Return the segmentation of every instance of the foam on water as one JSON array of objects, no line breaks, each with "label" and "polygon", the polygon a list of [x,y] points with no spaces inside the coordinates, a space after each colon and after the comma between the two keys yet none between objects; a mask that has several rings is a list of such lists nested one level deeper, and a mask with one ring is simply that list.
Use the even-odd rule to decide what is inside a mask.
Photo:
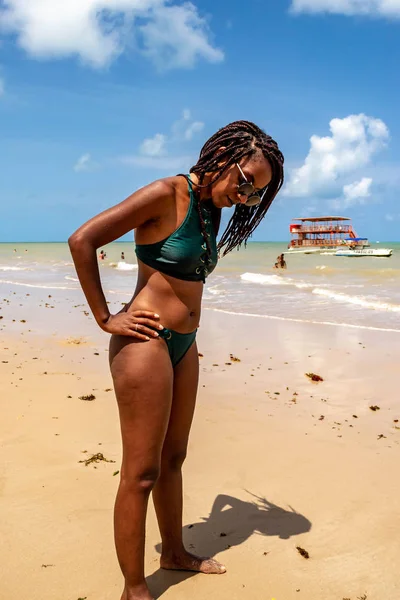
[{"label": "foam on water", "polygon": [[0,266],[0,271],[22,271],[29,270],[25,267],[9,266]]},{"label": "foam on water", "polygon": [[[282,286],[292,286],[300,290],[310,290],[312,294],[326,298],[326,299],[357,306],[378,311],[400,312],[400,305],[388,302],[371,299],[362,295],[351,295],[327,288],[330,284],[326,284],[325,287],[315,286],[315,284],[302,281],[296,281],[293,279],[278,275],[266,275],[258,273],[252,273],[248,272],[241,275],[241,280],[247,282],[254,283],[259,285]],[[344,286],[348,288],[355,287],[363,289],[364,285],[354,284]]]},{"label": "foam on water", "polygon": [[285,281],[281,276],[277,275],[267,275],[263,274],[246,272],[240,276],[243,281],[264,285],[288,285],[290,281]]},{"label": "foam on water", "polygon": [[0,279],[0,283],[11,285],[26,287],[30,288],[47,289],[73,290],[79,289],[76,285],[76,287],[48,285],[31,284],[23,282],[20,282],[5,280]]},{"label": "foam on water", "polygon": [[314,288],[311,293],[322,296],[341,302],[352,304],[363,307],[376,310],[382,310],[394,312],[400,312],[400,305],[393,304],[385,302],[370,300],[363,296],[351,296],[347,294],[332,291],[326,289]]},{"label": "foam on water", "polygon": [[359,325],[341,322],[321,321],[288,317],[284,317],[272,315],[265,315],[253,313],[245,313],[215,308],[208,308],[207,310],[238,316],[242,316],[266,319],[300,323],[306,323],[339,327],[367,330],[388,332],[395,333],[400,333],[400,329],[376,327],[372,326]]},{"label": "foam on water", "polygon": [[121,262],[115,263],[110,263],[110,266],[120,271],[131,271],[139,269],[137,264],[126,263],[122,261]]}]

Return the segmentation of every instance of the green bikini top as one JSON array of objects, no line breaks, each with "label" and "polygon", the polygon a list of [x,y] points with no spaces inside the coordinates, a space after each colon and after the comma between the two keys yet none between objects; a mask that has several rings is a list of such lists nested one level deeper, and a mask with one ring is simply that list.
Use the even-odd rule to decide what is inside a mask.
[{"label": "green bikini top", "polygon": [[[168,237],[158,242],[151,244],[137,244],[135,249],[137,257],[145,264],[161,272],[179,279],[189,281],[201,281],[205,282],[205,278],[214,270],[218,260],[217,244],[210,211],[202,202],[198,207],[199,202],[194,194],[190,178],[187,176],[189,196],[190,200],[188,211],[181,225]],[[203,234],[200,220],[199,207],[205,224],[205,233]],[[206,238],[208,240],[211,251],[210,256],[207,247]]]}]

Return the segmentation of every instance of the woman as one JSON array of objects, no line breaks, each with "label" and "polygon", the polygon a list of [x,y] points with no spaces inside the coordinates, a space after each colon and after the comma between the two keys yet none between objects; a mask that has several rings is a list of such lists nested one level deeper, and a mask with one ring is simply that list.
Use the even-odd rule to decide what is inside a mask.
[{"label": "woman", "polygon": [[[247,240],[264,216],[283,181],[283,157],[275,141],[250,121],[237,121],[221,129],[208,140],[201,151],[199,159],[188,175],[180,175],[159,180],[139,190],[122,202],[88,221],[70,237],[69,243],[81,285],[96,321],[103,330],[111,334],[110,365],[119,409],[123,449],[121,477],[115,505],[115,539],[118,558],[125,580],[125,586],[121,600],[152,600],[144,575],[145,520],[149,495],[152,491],[162,542],[161,568],[191,570],[206,573],[224,573],[226,568],[215,560],[196,557],[186,551],[182,539],[182,465],[185,458],[198,385],[198,354],[195,339],[200,317],[201,299],[205,278],[216,266],[219,250],[224,255]],[[110,315],[102,289],[96,258],[96,250],[122,236],[134,228],[139,269],[136,289],[131,301],[116,315]],[[219,227],[222,207],[236,208],[217,247],[216,237]]]}]

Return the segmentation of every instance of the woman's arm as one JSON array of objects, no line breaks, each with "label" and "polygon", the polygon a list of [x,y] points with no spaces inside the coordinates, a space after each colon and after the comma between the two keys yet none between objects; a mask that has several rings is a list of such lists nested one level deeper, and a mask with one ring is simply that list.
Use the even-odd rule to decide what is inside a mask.
[{"label": "woman's arm", "polygon": [[[146,339],[146,335],[136,334],[139,323],[141,331],[145,331],[141,325],[149,325],[155,315],[151,313],[139,315],[125,315],[111,316],[102,289],[96,252],[99,247],[107,244],[117,239],[126,233],[152,220],[159,218],[169,201],[173,200],[174,188],[168,180],[159,180],[139,190],[117,205],[99,214],[87,222],[71,235],[68,241],[78,277],[82,288],[94,317],[101,328],[111,333],[119,333],[123,335],[134,335],[142,339]],[[159,327],[152,322],[151,326]]]}]

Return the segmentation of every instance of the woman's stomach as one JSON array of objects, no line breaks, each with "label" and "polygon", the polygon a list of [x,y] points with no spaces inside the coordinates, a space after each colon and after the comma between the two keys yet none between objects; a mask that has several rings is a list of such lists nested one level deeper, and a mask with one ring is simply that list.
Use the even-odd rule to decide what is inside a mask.
[{"label": "woman's stomach", "polygon": [[201,310],[201,302],[203,290],[203,283],[185,281],[162,274],[147,266],[139,268],[138,281],[135,293],[131,301],[126,307],[127,312],[138,310],[148,310],[160,315],[160,322],[163,326],[181,333],[188,333],[195,330],[199,325]]}]

